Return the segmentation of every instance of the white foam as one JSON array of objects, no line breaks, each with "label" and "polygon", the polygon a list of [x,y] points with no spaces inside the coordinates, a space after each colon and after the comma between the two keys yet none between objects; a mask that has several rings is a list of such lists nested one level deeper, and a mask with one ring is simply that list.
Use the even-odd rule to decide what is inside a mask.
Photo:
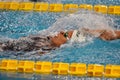
[{"label": "white foam", "polygon": [[71,30],[80,29],[84,27],[86,28],[95,29],[108,29],[106,30],[111,29],[113,29],[113,27],[109,25],[113,24],[113,23],[112,19],[108,17],[105,15],[94,13],[95,12],[85,11],[83,10],[82,12],[81,10],[78,12],[73,14],[69,14],[66,16],[67,15],[60,17],[62,18],[58,18],[56,22],[51,26],[47,29],[43,31],[40,31],[40,33],[43,32],[41,33],[48,34],[53,34],[51,33],[67,30]]}]

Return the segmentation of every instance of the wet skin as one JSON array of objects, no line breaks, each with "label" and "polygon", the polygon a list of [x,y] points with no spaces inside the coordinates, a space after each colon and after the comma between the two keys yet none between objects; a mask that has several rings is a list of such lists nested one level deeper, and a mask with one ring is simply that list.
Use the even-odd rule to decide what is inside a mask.
[{"label": "wet skin", "polygon": [[[59,46],[67,42],[67,38],[64,36],[65,32],[62,32],[61,30],[61,32],[56,35],[58,36],[50,37],[50,39],[52,43],[50,43],[54,46],[59,47],[61,47]],[[73,31],[69,31],[67,32],[68,34],[68,38],[71,38],[73,33]]]},{"label": "wet skin", "polygon": [[92,30],[88,29],[87,32],[92,35],[94,35],[100,33],[100,36],[98,36],[100,39],[110,41],[111,40],[120,39],[120,30]]},{"label": "wet skin", "polygon": [[105,33],[100,35],[100,38],[104,40],[111,40],[120,39],[120,31],[116,31],[112,32],[110,31],[106,31]]},{"label": "wet skin", "polygon": [[[98,36],[100,39],[110,41],[111,40],[120,39],[120,31],[115,30],[112,32],[113,31],[103,30],[96,30],[84,29],[86,32],[92,35],[94,35],[99,33],[102,35]],[[64,36],[65,32],[62,32],[58,33],[58,35],[50,38],[50,39],[52,43],[51,44],[56,47],[59,47],[63,44],[67,42],[67,38]],[[68,31],[68,38],[70,39],[72,37],[73,31]],[[101,32],[102,32],[102,33],[101,34]]]}]

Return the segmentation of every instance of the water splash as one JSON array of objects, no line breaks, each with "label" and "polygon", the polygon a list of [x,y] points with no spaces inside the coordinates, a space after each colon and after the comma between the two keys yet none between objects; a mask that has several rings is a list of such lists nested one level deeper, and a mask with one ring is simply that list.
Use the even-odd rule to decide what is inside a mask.
[{"label": "water splash", "polygon": [[[1,22],[3,22],[3,26],[2,24],[0,25],[4,27],[2,28],[4,29],[0,29],[2,33],[7,32],[13,32],[10,34],[17,33],[19,36],[21,33],[25,33],[31,34],[31,32],[37,32],[40,30],[39,34],[42,35],[50,35],[56,32],[58,32],[62,30],[71,30],[80,29],[84,27],[92,29],[114,29],[114,20],[116,19],[113,19],[114,17],[111,18],[111,16],[100,14],[94,12],[81,10],[77,12],[72,14],[62,13],[58,14],[54,13],[37,13],[31,12],[32,13],[17,12],[2,12],[0,18],[1,16]],[[94,42],[96,41],[94,39],[90,39],[89,37],[89,41],[85,43],[76,44],[72,44],[68,43],[62,46],[61,47],[61,48],[54,50],[56,51],[51,51],[51,53],[42,55],[42,56],[33,52],[26,53],[18,52],[20,53],[12,52],[0,53],[0,56],[6,58],[22,59],[39,60],[56,61],[77,62],[94,63],[118,63],[118,61],[120,57],[116,55],[119,53],[113,54],[117,56],[111,56],[114,52],[118,51],[120,50],[115,48],[115,51],[114,48],[109,46],[108,43],[103,42],[99,43],[99,41]],[[101,47],[100,50],[97,50],[96,44]],[[112,62],[108,56],[112,57],[114,59]],[[101,54],[98,59],[97,60],[96,56]],[[14,15],[11,19],[10,14],[12,14]],[[2,37],[2,40],[4,40],[4,37]],[[115,59],[116,57],[118,58],[116,61]],[[110,48],[108,51],[108,47],[110,47]],[[114,50],[113,52],[110,50]],[[117,44],[116,42],[114,45]],[[107,55],[105,55],[106,52]],[[45,28],[40,28],[43,27]],[[91,54],[88,53],[90,52]],[[100,53],[105,53],[103,54]],[[14,29],[14,33],[13,31]],[[117,47],[119,48],[119,46]],[[93,49],[94,47],[94,51]],[[92,56],[92,60],[91,58]],[[46,29],[47,28],[49,29]],[[8,33],[7,34],[8,36]],[[7,38],[6,39],[7,41]],[[103,47],[104,46],[106,47]],[[73,50],[75,51],[72,51]],[[94,54],[95,53],[97,54]]]},{"label": "water splash", "polygon": [[82,10],[78,11],[79,12],[73,14],[69,14],[66,16],[64,16],[60,18],[58,18],[56,22],[46,30],[42,31],[40,31],[41,35],[42,33],[46,35],[47,35],[51,33],[52,34],[56,32],[68,30],[73,30],[77,29],[77,30],[82,28],[97,29],[104,29],[109,30],[107,29],[112,29],[114,28],[113,25],[114,24],[112,18],[111,18],[106,15],[100,14],[90,11],[87,11]]}]

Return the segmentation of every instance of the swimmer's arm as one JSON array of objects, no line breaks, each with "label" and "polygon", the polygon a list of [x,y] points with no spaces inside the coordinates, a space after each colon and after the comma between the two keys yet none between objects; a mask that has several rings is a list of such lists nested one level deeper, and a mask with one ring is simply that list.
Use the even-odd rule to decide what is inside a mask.
[{"label": "swimmer's arm", "polygon": [[85,32],[92,35],[101,34],[107,31],[105,30],[93,30],[87,29],[83,29]]},{"label": "swimmer's arm", "polygon": [[114,30],[114,32],[109,31],[105,31],[104,33],[99,36],[99,38],[103,39],[104,40],[111,40],[120,39],[120,31]]},{"label": "swimmer's arm", "polygon": [[113,36],[113,32],[110,31],[110,32],[106,30],[95,30],[85,29],[86,28],[82,29],[89,34],[96,35],[96,34],[100,34],[98,37],[104,40],[111,40],[120,39],[120,30],[114,30],[114,34],[115,33]]}]

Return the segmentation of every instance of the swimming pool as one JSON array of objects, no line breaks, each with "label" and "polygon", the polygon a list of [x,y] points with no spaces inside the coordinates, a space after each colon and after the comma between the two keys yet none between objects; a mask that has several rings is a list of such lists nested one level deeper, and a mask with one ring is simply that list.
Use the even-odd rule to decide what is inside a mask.
[{"label": "swimming pool", "polygon": [[[71,15],[64,13],[45,13],[31,12],[11,11],[1,11],[0,14],[0,34],[1,40],[6,40],[11,38],[15,38],[16,39],[22,36],[25,36],[33,34],[37,34],[43,30],[49,29],[50,30],[55,31],[52,29],[57,29],[59,30],[68,28],[69,29],[73,28],[78,28],[82,26],[90,26],[90,28],[97,28],[100,26],[91,27],[94,25],[91,23],[96,23],[105,24],[103,25],[111,24],[112,28],[118,28],[119,30],[120,24],[119,25],[120,17],[118,16],[111,15],[93,14],[93,12],[85,11],[79,12]],[[64,45],[60,48],[56,50],[50,52],[50,53],[42,55],[36,54],[34,52],[26,53],[18,52],[20,53],[12,52],[1,52],[0,54],[0,58],[20,59],[35,60],[33,61],[39,60],[43,61],[62,62],[72,63],[73,62],[79,62],[89,64],[94,63],[106,65],[107,64],[120,64],[120,48],[119,50],[120,45],[120,43],[119,45],[120,40],[116,40],[108,42],[109,41],[103,41],[99,39],[90,38],[88,42],[85,43],[73,44],[68,43]],[[17,79],[15,80],[23,79],[27,80],[38,79],[52,79],[50,80],[59,79],[63,80],[65,79],[69,80],[73,79],[77,80],[82,78],[75,77],[67,76],[46,75],[29,74],[13,73],[5,72],[1,72],[0,76],[1,80],[9,79],[10,80]],[[113,23],[109,23],[109,22],[109,20],[111,20],[110,22],[114,22]],[[84,79],[90,79],[88,78],[83,78]],[[81,21],[80,23],[76,21]],[[108,18],[108,21],[105,20],[107,20]]]}]

